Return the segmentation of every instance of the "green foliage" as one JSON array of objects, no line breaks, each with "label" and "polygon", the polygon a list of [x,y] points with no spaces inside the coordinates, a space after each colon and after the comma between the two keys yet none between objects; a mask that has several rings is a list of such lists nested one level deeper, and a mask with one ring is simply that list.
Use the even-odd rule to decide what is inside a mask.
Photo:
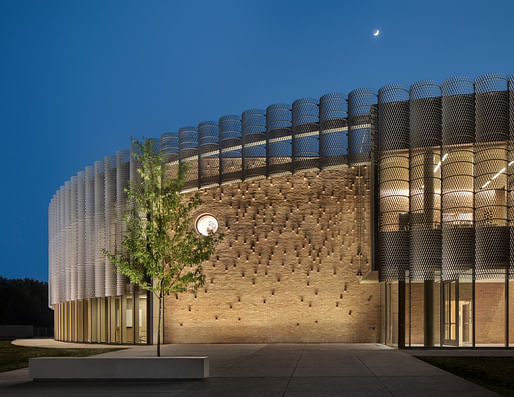
[{"label": "green foliage", "polygon": [[187,168],[183,163],[179,168],[177,178],[164,177],[169,173],[168,165],[163,162],[162,155],[153,151],[153,141],[148,139],[142,142],[133,141],[134,151],[133,156],[140,166],[137,170],[141,181],[132,181],[127,191],[130,206],[125,217],[127,232],[123,242],[123,252],[110,253],[104,250],[105,256],[134,284],[159,296],[182,292],[193,292],[204,285],[205,279],[201,263],[210,258],[222,237],[221,233],[204,236],[197,234],[192,224],[192,213],[202,203],[198,193],[190,195],[180,194],[184,185]]}]

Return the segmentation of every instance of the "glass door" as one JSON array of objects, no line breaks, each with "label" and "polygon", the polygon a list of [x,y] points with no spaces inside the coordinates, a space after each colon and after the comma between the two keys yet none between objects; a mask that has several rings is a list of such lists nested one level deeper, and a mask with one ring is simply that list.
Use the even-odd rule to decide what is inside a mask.
[{"label": "glass door", "polygon": [[444,304],[443,311],[443,345],[458,346],[459,338],[459,287],[458,280],[453,280],[443,282],[443,300]]}]

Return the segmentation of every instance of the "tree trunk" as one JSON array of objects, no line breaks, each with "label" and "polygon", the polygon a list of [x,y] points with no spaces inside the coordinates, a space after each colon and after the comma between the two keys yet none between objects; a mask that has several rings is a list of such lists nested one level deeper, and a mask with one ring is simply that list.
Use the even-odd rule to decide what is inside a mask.
[{"label": "tree trunk", "polygon": [[163,295],[162,288],[159,293],[159,310],[158,327],[157,346],[157,357],[160,357],[160,346],[161,322],[161,317],[162,305]]}]

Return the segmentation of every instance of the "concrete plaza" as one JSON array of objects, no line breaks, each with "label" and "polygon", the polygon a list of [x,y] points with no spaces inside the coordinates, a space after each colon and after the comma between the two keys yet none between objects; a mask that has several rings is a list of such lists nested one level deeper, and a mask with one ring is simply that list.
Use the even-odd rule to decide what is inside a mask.
[{"label": "concrete plaza", "polygon": [[[207,355],[210,360],[210,378],[205,380],[151,381],[100,381],[32,382],[28,375],[28,368],[0,374],[0,395],[21,396],[135,396],[143,395],[156,396],[225,396],[232,397],[257,396],[261,397],[358,396],[488,396],[497,395],[474,384],[419,360],[407,353],[376,344],[245,344],[185,345],[163,345],[162,350],[163,355]],[[154,356],[156,346],[137,346],[115,352],[104,353],[98,356]]]}]

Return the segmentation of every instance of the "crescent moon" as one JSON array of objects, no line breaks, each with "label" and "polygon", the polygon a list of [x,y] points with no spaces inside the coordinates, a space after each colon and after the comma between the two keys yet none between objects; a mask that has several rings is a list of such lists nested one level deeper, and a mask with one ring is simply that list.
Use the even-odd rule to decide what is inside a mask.
[{"label": "crescent moon", "polygon": [[377,37],[380,33],[379,29],[377,29],[373,34],[373,36]]}]

